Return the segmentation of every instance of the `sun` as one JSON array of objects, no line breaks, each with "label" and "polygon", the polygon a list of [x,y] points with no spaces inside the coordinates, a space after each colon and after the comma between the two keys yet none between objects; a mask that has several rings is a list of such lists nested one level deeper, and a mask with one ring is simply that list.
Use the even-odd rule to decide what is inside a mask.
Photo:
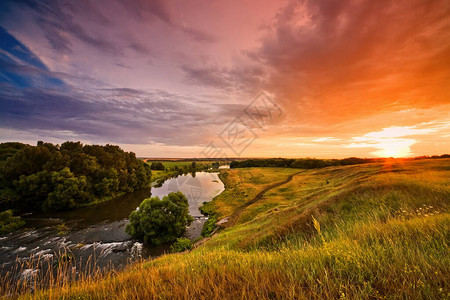
[{"label": "sun", "polygon": [[411,151],[410,146],[414,144],[416,140],[410,139],[397,139],[394,138],[390,139],[385,139],[381,140],[376,146],[379,150],[372,153],[380,157],[391,157],[398,158],[410,156],[412,154]]}]

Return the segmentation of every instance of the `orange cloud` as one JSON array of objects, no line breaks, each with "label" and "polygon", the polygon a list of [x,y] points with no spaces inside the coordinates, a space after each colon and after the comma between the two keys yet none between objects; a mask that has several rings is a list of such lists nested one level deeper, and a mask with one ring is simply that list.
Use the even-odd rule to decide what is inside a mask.
[{"label": "orange cloud", "polygon": [[259,58],[272,67],[270,86],[279,96],[284,105],[296,113],[290,116],[301,122],[321,123],[325,125],[330,125],[374,114],[410,108],[424,108],[448,103],[450,96],[449,90],[450,80],[449,66],[450,62],[450,33],[449,4],[445,1],[435,1],[413,0],[411,1],[342,1],[331,3],[327,1],[294,1],[279,13],[272,30],[267,36],[258,52]]}]

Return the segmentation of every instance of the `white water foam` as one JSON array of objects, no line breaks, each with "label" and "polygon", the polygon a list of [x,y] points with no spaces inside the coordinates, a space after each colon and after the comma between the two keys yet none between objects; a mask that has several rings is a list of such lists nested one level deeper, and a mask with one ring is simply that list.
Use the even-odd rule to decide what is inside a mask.
[{"label": "white water foam", "polygon": [[84,250],[91,248],[98,250],[101,250],[100,254],[100,258],[101,257],[105,256],[113,252],[113,250],[117,249],[121,249],[126,250],[125,247],[128,248],[128,246],[129,242],[118,242],[104,243],[94,242],[96,243],[84,245],[79,249]]},{"label": "white water foam", "polygon": [[18,248],[11,252],[16,253],[17,253],[25,251],[27,248],[25,247],[20,247]]},{"label": "white water foam", "polygon": [[39,251],[34,254],[37,256],[42,256],[46,254],[48,254],[46,253],[53,251],[50,249],[46,249]]},{"label": "white water foam", "polygon": [[142,258],[142,254],[143,244],[138,242],[135,242],[130,250],[131,256],[133,260],[137,260]]}]

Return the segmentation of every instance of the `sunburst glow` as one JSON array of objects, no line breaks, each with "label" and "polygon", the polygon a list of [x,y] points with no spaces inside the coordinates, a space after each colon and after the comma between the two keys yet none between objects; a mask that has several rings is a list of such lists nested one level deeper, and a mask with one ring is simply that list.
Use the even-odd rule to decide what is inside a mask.
[{"label": "sunburst glow", "polygon": [[388,127],[376,132],[370,132],[360,137],[354,137],[351,144],[346,147],[352,148],[373,148],[377,150],[370,153],[380,157],[404,157],[412,155],[411,147],[418,141],[413,138],[404,138],[432,133],[437,130],[434,128],[417,128],[417,126],[394,126],[392,127]]},{"label": "sunburst glow", "polygon": [[392,157],[397,158],[402,157],[406,157],[411,155],[411,151],[410,146],[416,143],[416,141],[412,139],[386,139],[375,146],[375,147],[381,149],[371,153],[381,157]]}]

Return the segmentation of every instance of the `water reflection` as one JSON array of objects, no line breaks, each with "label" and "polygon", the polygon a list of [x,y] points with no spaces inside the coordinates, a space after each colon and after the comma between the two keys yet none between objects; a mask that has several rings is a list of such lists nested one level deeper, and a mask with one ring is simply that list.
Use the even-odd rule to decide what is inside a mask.
[{"label": "water reflection", "polygon": [[199,209],[204,203],[210,201],[224,190],[224,186],[218,177],[217,173],[197,172],[194,177],[192,174],[181,175],[175,178],[168,180],[160,187],[156,188],[152,188],[151,192],[152,196],[157,196],[161,198],[172,192],[180,191],[185,194],[189,202],[189,212],[194,217],[203,217]]}]

